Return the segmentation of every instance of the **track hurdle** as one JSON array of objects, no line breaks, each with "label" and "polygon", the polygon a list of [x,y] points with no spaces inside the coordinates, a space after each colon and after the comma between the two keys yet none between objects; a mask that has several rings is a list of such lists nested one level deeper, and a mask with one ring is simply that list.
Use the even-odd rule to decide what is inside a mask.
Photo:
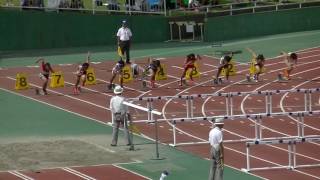
[{"label": "track hurdle", "polygon": [[[320,166],[320,164],[311,164],[297,165],[296,154],[296,143],[315,142],[320,141],[320,136],[312,136],[314,137],[295,138],[285,139],[270,140],[266,141],[264,140],[258,140],[246,143],[246,168],[242,168],[241,170],[245,172],[250,172],[260,170],[282,169],[291,169],[306,167],[315,167]],[[252,168],[250,162],[250,148],[251,146],[262,145],[271,145],[273,144],[287,144],[288,146],[288,165],[271,166],[267,167]]]},{"label": "track hurdle", "polygon": [[151,122],[154,122],[155,124],[155,137],[156,153],[156,158],[154,158],[158,160],[161,159],[159,155],[159,149],[158,144],[159,140],[158,135],[158,122],[156,117],[154,120],[153,114],[160,116],[162,115],[162,113],[154,110],[150,106],[147,108],[133,104],[129,102],[124,101],[123,104],[128,106],[134,108],[144,111],[148,112],[149,115],[150,113]]},{"label": "track hurdle", "polygon": [[[311,89],[300,89],[278,90],[255,91],[247,92],[233,92],[223,93],[217,92],[219,93],[201,94],[184,95],[170,96],[164,96],[146,97],[132,98],[128,98],[127,101],[133,101],[131,102],[140,101],[147,101],[147,107],[152,107],[152,103],[156,101],[163,100],[167,101],[170,100],[181,99],[185,99],[186,103],[186,118],[190,118],[194,117],[194,99],[199,98],[203,99],[213,97],[225,97],[226,110],[225,114],[228,116],[234,116],[234,108],[233,97],[238,96],[256,95],[260,95],[265,96],[265,114],[269,114],[273,113],[272,106],[273,103],[272,100],[273,95],[277,94],[292,93],[304,93],[304,111],[312,111],[312,94],[316,92],[320,92],[320,88],[313,88]],[[150,120],[150,113],[148,116],[148,120]]]},{"label": "track hurdle", "polygon": [[[160,119],[158,119],[158,122],[164,121],[168,121],[172,123],[172,127],[173,129],[172,133],[173,140],[171,144],[170,145],[175,147],[176,146],[187,145],[202,144],[206,144],[209,142],[207,141],[201,141],[187,142],[179,143],[177,142],[176,127],[178,122],[188,122],[196,120],[199,121],[209,121],[213,122],[218,118],[222,118],[226,120],[245,119],[251,118],[255,120],[255,136],[254,138],[250,138],[233,140],[224,140],[224,143],[247,142],[258,140],[275,140],[280,138],[284,139],[299,138],[303,138],[305,137],[304,132],[304,117],[307,116],[319,115],[320,111],[313,111],[309,112],[300,111],[296,112],[291,112],[273,113],[267,114],[263,113],[257,114],[235,115],[231,116],[216,116],[204,117],[182,118]],[[296,136],[286,137],[277,137],[263,138],[262,133],[262,118],[267,117],[274,117],[277,116],[294,116],[298,117],[297,128],[298,132]]]}]

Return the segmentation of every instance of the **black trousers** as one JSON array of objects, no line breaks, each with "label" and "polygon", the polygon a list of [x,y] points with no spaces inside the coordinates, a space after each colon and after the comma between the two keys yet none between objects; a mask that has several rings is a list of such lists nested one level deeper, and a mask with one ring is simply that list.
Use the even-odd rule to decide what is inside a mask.
[{"label": "black trousers", "polygon": [[122,54],[126,56],[126,63],[130,62],[130,41],[120,41],[119,45],[121,49]]}]

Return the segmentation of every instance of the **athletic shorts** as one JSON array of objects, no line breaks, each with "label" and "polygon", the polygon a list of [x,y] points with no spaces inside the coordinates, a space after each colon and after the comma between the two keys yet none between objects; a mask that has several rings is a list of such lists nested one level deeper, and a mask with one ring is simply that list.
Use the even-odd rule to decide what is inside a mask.
[{"label": "athletic shorts", "polygon": [[39,76],[41,79],[48,80],[49,78],[49,74],[45,73],[40,73]]},{"label": "athletic shorts", "polygon": [[191,65],[187,65],[185,68],[185,70],[188,70],[189,68],[193,68],[191,69],[195,68],[194,64],[189,64]]}]

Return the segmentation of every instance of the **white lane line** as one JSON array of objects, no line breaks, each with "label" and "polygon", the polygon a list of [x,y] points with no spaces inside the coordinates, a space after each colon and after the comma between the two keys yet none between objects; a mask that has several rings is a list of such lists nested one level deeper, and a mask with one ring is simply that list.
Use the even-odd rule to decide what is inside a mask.
[{"label": "white lane line", "polygon": [[210,64],[204,63],[205,66],[215,67],[216,69],[217,66]]},{"label": "white lane line", "polygon": [[30,65],[25,67],[32,68],[39,68],[39,66],[37,65]]},{"label": "white lane line", "polygon": [[[112,95],[105,93],[92,89],[82,86],[81,89],[85,89],[89,91],[104,95],[106,96],[113,97]],[[66,81],[64,81],[65,83],[71,85],[75,85],[73,83]]]},{"label": "white lane line", "polygon": [[[144,93],[144,91],[137,90],[137,89],[126,86],[124,86],[124,88],[136,91],[140,93]],[[111,83],[107,81],[102,79],[97,78],[95,79],[103,82],[104,82],[108,84],[109,84]],[[106,86],[106,88],[107,88],[107,87]]]},{"label": "white lane line", "polygon": [[70,66],[74,64],[72,64],[57,64],[60,66]]},{"label": "white lane line", "polygon": [[148,180],[152,180],[152,178],[150,178],[141,174],[138,173],[125,168],[115,164],[112,166],[114,166],[121,169],[129,172],[136,175],[144,178]]},{"label": "white lane line", "polygon": [[[242,113],[245,114],[245,111],[244,104],[246,100],[250,95],[246,95],[242,100],[240,105]],[[308,69],[304,71],[302,71],[298,73],[292,74],[292,76],[296,76],[295,75],[304,73],[315,70],[320,69],[320,67],[315,67],[317,68]],[[291,135],[278,131],[268,127],[265,127],[267,129],[273,132],[286,136],[291,136]],[[256,91],[257,91],[262,88],[266,86],[271,84],[273,82],[269,82],[269,83],[264,84],[253,90]],[[247,118],[251,121],[254,122],[254,120],[250,118]],[[309,63],[305,63],[305,64],[309,64],[310,62]],[[318,60],[317,60],[318,62],[320,61]],[[261,126],[264,127],[263,125]]]},{"label": "white lane line", "polygon": [[[96,104],[88,101],[77,98],[66,94],[60,93],[60,92],[49,89],[47,89],[47,91],[52,92],[56,94],[58,94],[62,96],[67,97],[71,99],[86,103],[93,106],[101,108],[106,110],[110,110],[109,108],[102,106]],[[30,85],[38,88],[40,89],[43,87],[33,84],[34,83],[29,83]],[[16,79],[11,77],[7,77],[7,78],[12,80],[15,81]]]},{"label": "white lane line", "polygon": [[[209,98],[207,98],[203,104],[202,109],[203,114],[205,115],[204,107],[206,103]],[[278,64],[281,62],[275,62],[277,63],[272,63],[274,64]],[[303,172],[299,172],[303,174],[305,173]],[[319,62],[317,61],[319,60],[315,61],[315,62]],[[251,124],[249,125],[253,125],[253,126],[255,125]],[[282,70],[280,69],[279,69],[277,70]],[[196,137],[192,136],[193,137],[195,138]],[[305,64],[307,64],[306,62]],[[178,130],[180,130],[179,128]],[[311,174],[310,176],[312,176]],[[308,64],[309,64],[309,63],[308,62]],[[269,65],[270,65],[270,64],[269,63]],[[283,69],[283,68],[282,67],[282,69]]]},{"label": "white lane line", "polygon": [[9,171],[7,172],[18,177],[24,180],[34,180],[34,179],[21,173],[17,171]]},{"label": "white lane line", "polygon": [[171,66],[171,67],[179,69],[184,69],[184,68],[177,66]]},{"label": "white lane line", "polygon": [[[290,93],[285,93],[281,98],[280,103],[280,107],[282,112],[286,112],[284,108],[285,108],[283,104],[284,104],[284,101],[287,96],[288,98],[288,94]],[[320,77],[317,77],[310,80],[311,81],[307,81],[300,83],[301,84],[295,86],[293,89],[297,88],[307,83],[309,83],[315,80],[320,79]],[[304,124],[304,126],[312,129],[318,131],[320,131],[320,129],[317,128],[313,126],[306,124]],[[291,116],[287,116],[291,119],[297,122],[299,121],[295,118]],[[320,102],[320,97],[319,99],[319,104]]]},{"label": "white lane line", "polygon": [[87,175],[75,170],[68,167],[64,167],[66,168],[61,168],[61,169],[77,176],[82,178],[86,180],[98,180],[92,177]]}]

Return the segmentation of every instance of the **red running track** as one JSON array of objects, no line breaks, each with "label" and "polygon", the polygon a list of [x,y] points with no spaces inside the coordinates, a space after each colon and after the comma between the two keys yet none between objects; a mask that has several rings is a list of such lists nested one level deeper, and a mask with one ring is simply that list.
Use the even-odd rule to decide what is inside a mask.
[{"label": "red running track", "polygon": [[[292,80],[287,83],[280,83],[274,82],[278,73],[282,71],[285,66],[280,58],[269,59],[266,64],[267,72],[262,76],[263,81],[259,83],[250,85],[238,84],[243,81],[248,70],[248,64],[238,64],[238,76],[231,77],[231,81],[219,86],[212,86],[212,77],[216,71],[218,60],[208,56],[204,56],[200,63],[201,77],[195,80],[195,85],[184,88],[178,87],[178,81],[182,71],[179,67],[183,64],[184,58],[169,58],[164,61],[168,69],[169,79],[158,82],[158,88],[142,92],[140,80],[126,85],[124,96],[131,97],[177,95],[223,92],[232,92],[262,90],[289,89],[294,88],[319,88],[320,51],[319,47],[298,52],[299,64],[293,72]],[[98,85],[84,87],[85,92],[79,95],[72,95],[72,85],[75,80],[74,72],[77,65],[65,66],[54,66],[54,69],[64,71],[66,87],[49,90],[50,96],[36,96],[33,90],[19,91],[17,93],[70,111],[103,123],[110,123],[110,113],[107,105],[113,94],[105,90],[111,74],[112,62],[108,61],[93,66],[98,80]],[[252,148],[252,154],[251,161],[252,167],[287,165],[287,147],[283,145],[260,145]],[[263,137],[278,137],[293,136],[297,135],[296,121],[294,117],[263,118]],[[186,122],[177,124],[178,131],[177,142],[207,141],[211,125],[209,121],[196,122]],[[302,168],[294,170],[276,170],[256,171],[252,173],[268,179],[307,179],[320,179],[320,168]],[[37,75],[39,73],[37,68],[22,67],[6,69],[0,71],[1,88],[13,91],[15,75],[20,71],[29,74],[28,82],[34,87],[41,87],[41,82]],[[254,121],[241,119],[232,121],[225,121],[224,139],[254,138]],[[195,116],[216,115],[225,114],[225,103],[223,98],[195,99],[194,104]],[[303,106],[303,94],[289,93],[273,96],[273,112],[300,110]],[[235,113],[256,113],[263,112],[264,102],[264,96],[246,96],[234,98]],[[245,156],[245,143],[226,144],[225,159],[227,165],[240,169],[245,167],[246,163]],[[164,112],[164,118],[181,117],[186,117],[185,101],[177,100],[153,102],[154,108]],[[320,162],[319,143],[305,143],[297,146],[297,152],[298,164]],[[305,117],[306,128],[305,135],[320,135],[319,117]],[[162,143],[172,143],[172,125],[168,122],[160,123],[159,134]],[[191,146],[182,146],[177,148],[199,155],[204,158],[208,158],[209,150],[209,145],[195,145]],[[141,123],[137,125],[145,135],[154,138],[153,125]],[[319,94],[314,94],[312,98],[313,110],[320,110]],[[135,120],[147,119],[146,114],[136,111],[131,111]],[[141,106],[146,106],[145,102],[139,102]],[[138,64],[146,62],[146,60],[140,60]]]}]

